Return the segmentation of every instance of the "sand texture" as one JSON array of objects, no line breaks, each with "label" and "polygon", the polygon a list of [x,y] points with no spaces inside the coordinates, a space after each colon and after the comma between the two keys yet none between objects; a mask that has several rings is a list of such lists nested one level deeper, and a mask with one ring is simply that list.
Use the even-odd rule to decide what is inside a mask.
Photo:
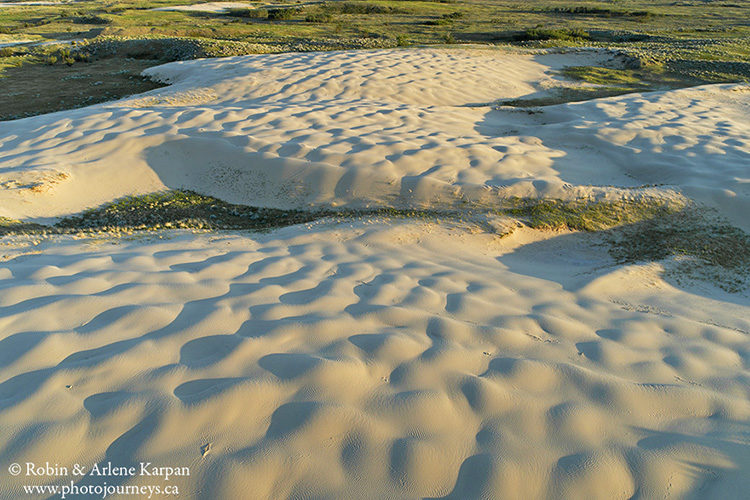
[{"label": "sand texture", "polygon": [[[0,466],[15,462],[153,464],[190,467],[191,476],[172,479],[184,498],[212,499],[283,498],[718,498],[748,498],[750,477],[750,297],[698,282],[670,278],[671,261],[625,265],[614,263],[598,234],[520,230],[502,238],[461,221],[362,218],[320,221],[263,233],[197,233],[170,231],[130,237],[13,237],[0,242]],[[413,49],[250,56],[174,63],[147,70],[173,85],[112,103],[0,123],[0,216],[49,221],[123,195],[186,187],[233,202],[279,207],[400,205],[440,207],[484,204],[508,195],[569,197],[616,194],[645,184],[677,189],[747,229],[750,210],[750,91],[740,85],[719,85],[558,105],[536,112],[488,105],[500,99],[543,96],[566,84],[553,71],[564,66],[609,61],[609,52],[583,51],[561,54],[474,50]],[[0,498],[17,498],[28,478],[0,476]],[[107,477],[109,484],[167,484],[163,481]],[[80,486],[99,482],[86,476]]]},{"label": "sand texture", "polygon": [[126,194],[148,192],[167,187],[196,189],[235,202],[284,208],[329,205],[445,205],[457,202],[486,202],[500,195],[564,197],[592,185],[629,187],[658,184],[678,186],[699,200],[721,208],[737,224],[748,229],[745,213],[750,212],[750,189],[746,170],[750,156],[750,91],[744,86],[721,85],[560,105],[532,115],[525,110],[479,106],[503,99],[544,95],[562,84],[554,68],[607,61],[609,54],[586,51],[568,54],[508,54],[501,51],[423,49],[266,55],[173,63],[146,71],[174,85],[113,103],[0,124],[0,187],[0,216],[19,218],[40,218],[70,214]]},{"label": "sand texture", "polygon": [[235,8],[254,8],[258,6],[257,2],[255,4],[248,2],[238,2],[223,1],[219,2],[209,2],[186,5],[160,7],[152,9],[158,11],[176,11],[199,12],[222,13]]}]

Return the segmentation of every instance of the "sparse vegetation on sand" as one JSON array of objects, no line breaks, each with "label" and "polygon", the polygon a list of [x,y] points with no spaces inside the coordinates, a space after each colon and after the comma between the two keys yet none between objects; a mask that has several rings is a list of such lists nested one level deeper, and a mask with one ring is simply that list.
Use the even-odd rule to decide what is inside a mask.
[{"label": "sparse vegetation on sand", "polygon": [[505,209],[500,212],[519,218],[529,227],[542,230],[560,230],[565,229],[577,231],[599,231],[625,225],[637,223],[646,220],[651,220],[666,216],[684,209],[684,203],[662,201],[657,199],[608,201],[578,201],[513,199],[508,202],[509,208]]},{"label": "sparse vegetation on sand", "polygon": [[687,259],[695,269],[713,270],[711,279],[727,290],[736,291],[750,273],[750,235],[724,222],[720,218],[683,201],[649,198],[613,201],[524,199],[516,198],[504,200],[497,208],[482,212],[473,211],[402,209],[385,207],[369,209],[285,210],[254,207],[229,203],[193,192],[176,190],[122,198],[74,216],[64,218],[53,226],[48,226],[0,218],[0,235],[84,233],[150,231],[170,229],[227,230],[246,230],[261,231],[310,222],[324,218],[348,219],[380,217],[446,221],[460,221],[482,225],[482,214],[509,217],[530,228],[548,231],[570,230],[603,233],[610,246],[611,255],[619,262],[657,261],[672,257]]}]

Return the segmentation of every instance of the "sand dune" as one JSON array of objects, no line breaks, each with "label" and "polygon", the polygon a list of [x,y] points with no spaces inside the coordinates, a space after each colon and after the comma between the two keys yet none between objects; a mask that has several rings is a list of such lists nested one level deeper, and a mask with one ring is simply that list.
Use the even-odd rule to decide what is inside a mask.
[{"label": "sand dune", "polygon": [[[114,103],[0,124],[0,183],[13,186],[0,191],[2,216],[41,218],[69,214],[122,195],[179,187],[193,188],[231,201],[281,207],[304,207],[312,205],[428,205],[491,199],[497,195],[549,196],[564,197],[571,187],[667,184],[682,188],[702,201],[719,207],[737,223],[747,228],[748,185],[744,169],[750,154],[747,134],[750,93],[742,86],[713,86],[555,106],[531,115],[524,110],[475,106],[505,98],[543,95],[562,83],[551,71],[566,65],[602,62],[612,55],[588,50],[569,54],[511,54],[495,50],[453,50],[424,49],[267,55],[173,63],[147,71],[174,85]],[[64,174],[66,181],[45,184],[43,179]],[[40,183],[49,188],[23,189]]]},{"label": "sand dune", "polygon": [[[742,498],[750,489],[748,427],[750,420],[750,302],[746,294],[730,294],[709,285],[668,279],[671,262],[617,266],[596,235],[519,230],[504,239],[456,222],[326,220],[262,234],[165,232],[128,238],[20,237],[0,239],[0,456],[3,464],[23,463],[189,466],[191,476],[170,479],[106,477],[110,485],[178,485],[183,498]],[[553,106],[536,113],[488,105],[499,99],[543,96],[566,84],[553,73],[564,65],[607,62],[607,52],[517,53],[495,50],[415,49],[252,56],[173,63],[148,70],[172,86],[111,103],[0,124],[0,216],[48,220],[130,194],[184,186],[234,202],[283,207],[377,204],[435,206],[493,202],[498,196],[624,196],[625,189],[654,183],[653,194],[672,187],[717,209],[747,229],[750,91],[740,85],[719,85]],[[0,498],[18,498],[28,477],[0,476]],[[101,478],[75,478],[79,486],[101,484]],[[37,482],[63,485],[58,477]]]},{"label": "sand dune", "polygon": [[[391,498],[452,497],[738,498],[749,488],[747,451],[749,322],[748,307],[676,289],[659,278],[659,265],[617,267],[585,237],[573,235],[546,240],[525,231],[504,239],[426,223],[358,224],[347,227],[323,222],[312,228],[289,228],[266,235],[174,235],[167,239],[88,243],[66,240],[44,246],[41,254],[18,256],[0,266],[2,349],[0,400],[4,430],[0,444],[7,460],[67,463],[148,461],[189,466],[193,476],[177,480],[187,498]],[[3,482],[5,495],[17,490],[19,482]]]},{"label": "sand dune", "polygon": [[161,7],[151,9],[158,11],[174,11],[203,12],[222,13],[234,8],[252,8],[257,7],[258,3],[254,4],[249,2],[239,2],[221,1],[219,2],[207,2],[188,5],[184,5]]}]

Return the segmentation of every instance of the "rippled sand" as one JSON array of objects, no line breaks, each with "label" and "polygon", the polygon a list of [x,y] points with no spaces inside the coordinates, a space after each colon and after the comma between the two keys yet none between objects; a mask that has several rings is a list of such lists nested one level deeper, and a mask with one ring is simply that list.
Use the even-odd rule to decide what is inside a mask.
[{"label": "rippled sand", "polygon": [[[701,283],[667,278],[671,262],[625,265],[614,263],[597,235],[519,230],[503,238],[462,222],[358,219],[347,222],[329,220],[260,234],[165,232],[128,238],[5,238],[0,252],[0,463],[128,463],[190,467],[191,477],[172,478],[185,498],[740,498],[750,490],[750,369],[750,298]],[[148,70],[174,85],[113,103],[0,124],[0,216],[51,219],[130,193],[185,187],[237,202],[284,207],[385,204],[428,205],[489,200],[510,194],[561,197],[662,183],[712,207],[747,229],[750,93],[743,86],[711,86],[554,106],[537,113],[481,105],[500,99],[546,95],[561,84],[551,69],[609,59],[608,53],[532,54],[496,51],[417,49],[253,56],[175,63]],[[0,475],[0,497],[16,497],[28,478]],[[149,484],[154,480],[106,478],[112,484]]]}]

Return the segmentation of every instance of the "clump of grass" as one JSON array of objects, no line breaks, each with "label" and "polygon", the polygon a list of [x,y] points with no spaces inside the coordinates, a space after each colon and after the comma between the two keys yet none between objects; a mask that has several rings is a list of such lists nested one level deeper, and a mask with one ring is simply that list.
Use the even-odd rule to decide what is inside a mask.
[{"label": "clump of grass", "polygon": [[277,9],[269,9],[267,12],[267,16],[268,20],[289,20],[293,18],[300,10],[295,8],[279,8]]},{"label": "clump of grass", "polygon": [[243,18],[258,19],[266,18],[268,16],[268,12],[264,9],[248,8],[231,8],[226,11],[226,15],[233,17]]},{"label": "clump of grass", "polygon": [[90,62],[91,56],[86,50],[72,50],[68,47],[61,47],[63,48],[58,48],[52,52],[44,56],[43,62],[48,65],[53,65],[60,61],[70,66],[77,62]]},{"label": "clump of grass", "polygon": [[322,8],[327,12],[333,14],[357,14],[362,15],[383,14],[406,13],[403,9],[388,6],[365,2],[335,2],[331,3],[325,3]]},{"label": "clump of grass", "polygon": [[632,11],[586,6],[578,6],[574,7],[556,7],[547,9],[546,11],[558,14],[592,16],[607,17],[626,17],[647,18],[653,15],[652,12],[644,10]]},{"label": "clump of grass", "polygon": [[318,23],[327,23],[332,22],[334,18],[332,14],[325,12],[313,12],[308,14],[305,18],[305,22]]},{"label": "clump of grass", "polygon": [[56,224],[57,229],[90,229],[113,228],[146,229],[175,228],[219,229],[264,229],[272,227],[279,227],[311,221],[321,217],[320,213],[292,210],[282,210],[252,207],[227,203],[218,199],[189,191],[169,191],[138,196],[131,196],[116,200],[101,207],[85,211],[81,215],[65,218]]},{"label": "clump of grass", "polygon": [[560,40],[566,41],[577,40],[588,40],[591,38],[588,32],[579,28],[556,28],[556,29],[536,27],[524,30],[523,32],[515,36],[515,41],[537,41]]},{"label": "clump of grass", "polygon": [[448,25],[452,24],[454,20],[459,19],[463,17],[463,13],[459,11],[455,11],[450,13],[442,14],[439,18],[430,20],[424,22],[425,25]]},{"label": "clump of grass", "polygon": [[693,209],[667,214],[661,217],[642,221],[625,228],[617,237],[611,252],[619,262],[653,261],[660,260],[673,256],[691,257],[705,264],[747,274],[750,269],[750,235],[715,216],[707,216],[697,209]]},{"label": "clump of grass", "polygon": [[531,228],[546,230],[558,230],[565,229],[581,231],[599,231],[615,227],[661,217],[673,213],[682,208],[683,204],[653,199],[654,200],[586,201],[537,200],[512,199],[508,202],[509,206],[503,213],[519,218]]},{"label": "clump of grass", "polygon": [[23,222],[18,220],[0,216],[0,236],[11,234],[26,233],[36,233],[44,231],[47,227],[39,224]]},{"label": "clump of grass", "polygon": [[67,19],[76,24],[81,24],[102,25],[111,24],[111,20],[107,18],[95,15],[78,15]]},{"label": "clump of grass", "polygon": [[613,85],[635,87],[644,85],[637,73],[633,70],[608,68],[599,66],[575,66],[564,68],[561,72],[564,76],[576,80],[585,81],[589,83],[600,85]]}]

